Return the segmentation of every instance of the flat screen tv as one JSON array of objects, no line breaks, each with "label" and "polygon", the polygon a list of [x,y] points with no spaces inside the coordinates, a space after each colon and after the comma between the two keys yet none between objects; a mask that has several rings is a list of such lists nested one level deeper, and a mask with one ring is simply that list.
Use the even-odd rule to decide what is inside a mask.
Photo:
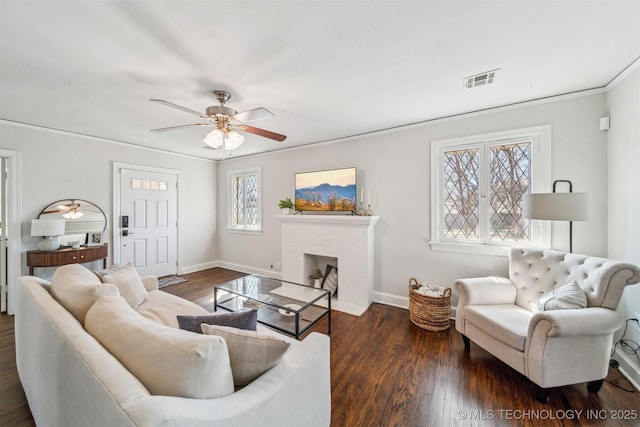
[{"label": "flat screen tv", "polygon": [[312,172],[296,173],[295,178],[295,209],[298,211],[356,211],[356,167],[349,168],[319,171]]}]

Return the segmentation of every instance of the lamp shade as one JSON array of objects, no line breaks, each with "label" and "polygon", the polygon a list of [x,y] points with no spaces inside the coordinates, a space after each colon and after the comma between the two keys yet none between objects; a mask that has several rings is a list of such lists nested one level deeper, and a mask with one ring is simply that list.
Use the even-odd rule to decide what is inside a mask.
[{"label": "lamp shade", "polygon": [[523,194],[523,217],[531,219],[553,220],[564,221],[584,221],[588,220],[588,193],[536,193],[534,194]]},{"label": "lamp shade", "polygon": [[31,223],[31,236],[44,236],[48,237],[57,236],[61,236],[65,234],[65,220],[59,219],[55,220],[51,220],[33,219]]}]

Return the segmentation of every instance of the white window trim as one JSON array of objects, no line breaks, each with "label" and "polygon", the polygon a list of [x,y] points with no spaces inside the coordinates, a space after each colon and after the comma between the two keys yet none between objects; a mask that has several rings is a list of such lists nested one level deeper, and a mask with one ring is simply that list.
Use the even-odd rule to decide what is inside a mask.
[{"label": "white window trim", "polygon": [[[253,167],[228,171],[227,176],[227,231],[234,233],[258,235],[262,234],[262,184],[261,167]],[[233,184],[232,180],[234,176],[245,174],[254,174],[258,176],[258,199],[257,203],[258,207],[259,226],[255,228],[250,228],[243,226],[239,227],[232,224],[233,188]]]},{"label": "white window trim", "polygon": [[[442,222],[442,175],[441,154],[445,149],[460,148],[466,145],[479,144],[490,142],[498,143],[509,140],[526,138],[531,140],[531,192],[549,192],[551,188],[550,170],[551,125],[540,126],[489,133],[442,140],[435,140],[431,142],[431,235],[430,246],[432,250],[441,251],[487,255],[507,255],[509,246],[527,246],[550,247],[550,221],[531,221],[531,243],[519,242],[512,244],[488,244],[483,241],[478,243],[446,241],[441,240],[438,228]],[[484,205],[485,195],[481,195],[480,203]],[[483,177],[480,182],[485,183],[487,178]]]}]

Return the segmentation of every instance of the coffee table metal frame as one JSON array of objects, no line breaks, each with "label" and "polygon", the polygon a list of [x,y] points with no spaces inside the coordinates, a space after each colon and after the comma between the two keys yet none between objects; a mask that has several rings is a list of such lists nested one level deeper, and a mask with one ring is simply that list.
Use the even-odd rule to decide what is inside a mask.
[{"label": "coffee table metal frame", "polygon": [[[258,322],[286,334],[291,335],[297,338],[326,315],[328,319],[328,328],[327,333],[331,334],[331,297],[329,291],[291,282],[259,275],[249,275],[214,286],[214,312],[220,307],[228,311],[239,311],[245,308],[258,310]],[[310,295],[305,301],[294,298],[296,290]],[[288,287],[294,291],[291,297],[276,291],[284,287]],[[219,291],[226,292],[224,300],[219,300]],[[326,297],[327,307],[317,305]],[[299,305],[300,309],[293,309],[286,304],[294,304]],[[279,310],[284,310],[293,315],[282,315]],[[291,327],[291,320],[293,320],[293,327]]]}]

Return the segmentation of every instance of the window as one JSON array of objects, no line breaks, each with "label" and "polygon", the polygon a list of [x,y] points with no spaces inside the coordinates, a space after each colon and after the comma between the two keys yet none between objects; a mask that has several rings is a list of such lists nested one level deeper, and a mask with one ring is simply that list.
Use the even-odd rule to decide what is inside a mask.
[{"label": "window", "polygon": [[229,229],[238,231],[257,232],[261,232],[261,172],[259,168],[228,172],[230,197],[229,206]]},{"label": "window", "polygon": [[533,191],[545,191],[549,184],[548,158],[550,127],[546,126],[432,142],[432,239],[431,244],[434,249],[488,253],[503,253],[506,247],[516,245],[541,245],[544,240],[549,238],[548,227],[533,230],[531,221],[522,217],[522,195]]}]

